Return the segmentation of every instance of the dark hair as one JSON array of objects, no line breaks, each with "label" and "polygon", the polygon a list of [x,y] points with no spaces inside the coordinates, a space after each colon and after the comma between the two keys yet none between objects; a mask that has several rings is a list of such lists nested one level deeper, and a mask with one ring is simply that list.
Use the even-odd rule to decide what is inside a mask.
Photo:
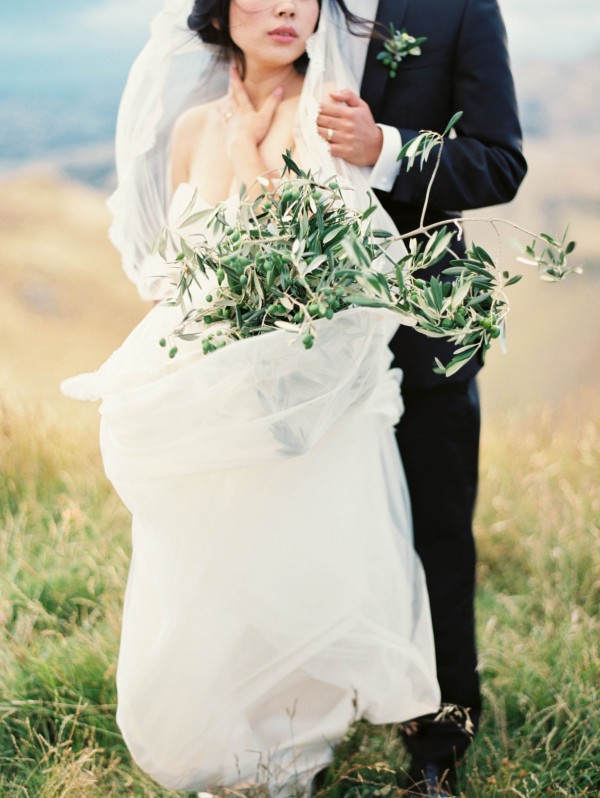
[{"label": "dark hair", "polygon": [[[195,0],[192,11],[187,20],[188,27],[197,34],[204,42],[221,46],[224,58],[233,58],[238,62],[243,78],[245,70],[245,61],[243,53],[232,40],[229,27],[229,11],[231,0]],[[361,36],[371,36],[371,27],[373,23],[350,12],[343,0],[334,0],[345,17],[348,28],[353,34]],[[294,62],[294,66],[300,74],[305,74],[308,64],[308,57],[305,53]],[[318,0],[320,9],[323,0]]]}]

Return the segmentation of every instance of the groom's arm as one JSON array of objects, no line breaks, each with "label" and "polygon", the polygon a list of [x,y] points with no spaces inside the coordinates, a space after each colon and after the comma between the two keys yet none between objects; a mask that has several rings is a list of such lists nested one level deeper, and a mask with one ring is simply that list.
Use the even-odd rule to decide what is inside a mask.
[{"label": "groom's arm", "polygon": [[[457,138],[446,140],[438,172],[432,188],[429,207],[433,210],[464,210],[506,202],[513,198],[526,172],[526,163],[522,153],[521,131],[506,42],[505,29],[496,0],[466,0],[462,23],[458,29],[450,86],[439,99],[439,106],[433,109],[442,129],[454,112],[462,110],[463,116],[456,127]],[[382,151],[382,134],[367,104],[350,91],[331,95],[333,102],[324,104],[318,122],[321,135],[325,136],[328,129],[335,131],[331,148],[332,154],[359,165],[375,166],[371,183],[397,202],[418,207],[423,203],[436,161],[433,155],[421,171],[416,167],[407,172],[405,164],[399,165],[391,161],[389,151]],[[385,121],[394,124],[403,145],[418,135],[420,131],[402,126],[402,118],[394,118],[394,108],[388,108]],[[395,81],[403,80],[401,69]]]},{"label": "groom's arm", "polygon": [[[463,115],[456,127],[456,137],[445,141],[438,172],[432,187],[430,206],[432,210],[464,210],[506,202],[513,198],[526,172],[526,163],[522,153],[522,137],[506,42],[505,29],[496,0],[470,0],[467,4],[456,49],[456,61],[453,76],[452,111],[462,111]],[[404,163],[389,195],[396,201],[417,206],[421,205],[434,170],[436,158],[432,155],[421,172],[417,167],[407,171]],[[418,135],[419,131],[398,126],[402,142],[406,143]]]}]

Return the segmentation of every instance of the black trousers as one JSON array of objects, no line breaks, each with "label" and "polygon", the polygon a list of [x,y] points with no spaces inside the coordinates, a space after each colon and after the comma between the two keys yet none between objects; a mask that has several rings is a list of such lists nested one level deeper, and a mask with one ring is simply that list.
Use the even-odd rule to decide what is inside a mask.
[{"label": "black trousers", "polygon": [[[407,479],[412,505],[415,547],[424,566],[430,601],[436,652],[437,673],[443,702],[460,705],[469,709],[476,725],[481,709],[474,622],[474,599],[476,555],[472,529],[472,519],[477,491],[480,418],[479,400],[475,378],[453,382],[434,387],[402,389],[406,409],[397,428],[397,439]],[[457,733],[452,724],[424,724],[421,732],[406,738],[407,745],[413,756],[423,759],[447,760],[449,764],[467,748],[468,740],[464,734]]]}]

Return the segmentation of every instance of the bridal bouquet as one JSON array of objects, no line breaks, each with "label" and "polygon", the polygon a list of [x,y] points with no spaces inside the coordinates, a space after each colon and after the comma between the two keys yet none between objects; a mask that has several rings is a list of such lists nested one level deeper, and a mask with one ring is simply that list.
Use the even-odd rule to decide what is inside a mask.
[{"label": "bridal bouquet", "polygon": [[[399,237],[371,226],[374,204],[363,211],[347,206],[337,179],[319,182],[292,161],[288,153],[285,157],[286,168],[276,191],[266,191],[253,202],[242,200],[234,224],[228,223],[223,205],[194,214],[194,196],[176,230],[164,229],[155,248],[166,258],[169,241],[179,252],[180,275],[177,296],[170,302],[182,308],[182,320],[172,334],[173,341],[161,340],[172,358],[178,350],[174,340],[201,338],[205,355],[237,340],[281,329],[296,335],[307,349],[313,346],[316,334],[315,322],[352,307],[386,308],[400,316],[401,322],[428,336],[446,338],[455,345],[454,356],[447,365],[436,360],[435,371],[450,376],[478,353],[483,357],[494,339],[500,337],[509,305],[504,290],[521,278],[499,270],[492,255],[474,244],[461,259],[456,255],[444,272],[448,279],[427,275],[427,269],[440,261],[452,248],[455,221],[424,226],[425,207],[419,229]],[[541,233],[527,249],[527,262],[536,263],[545,279],[559,280],[574,270],[567,266],[567,257],[576,245]],[[425,132],[401,151],[412,167],[418,158],[423,164],[443,136]],[[210,245],[204,235],[193,230],[200,224],[216,233],[218,243]],[[398,257],[393,255],[393,243],[404,238],[408,251]],[[194,292],[194,284],[204,285],[211,275],[215,290]],[[196,293],[202,301],[193,301]]]}]

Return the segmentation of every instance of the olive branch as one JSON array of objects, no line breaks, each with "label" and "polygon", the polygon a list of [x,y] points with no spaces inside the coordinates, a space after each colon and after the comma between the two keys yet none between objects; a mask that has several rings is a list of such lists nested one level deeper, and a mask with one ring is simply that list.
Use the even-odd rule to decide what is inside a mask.
[{"label": "olive branch", "polygon": [[[403,147],[399,157],[406,158],[408,170],[419,160],[421,167],[437,149],[437,161],[426,196],[418,229],[398,236],[372,227],[370,218],[377,208],[373,201],[365,211],[352,208],[344,201],[342,188],[336,178],[318,182],[310,171],[302,171],[287,152],[282,179],[275,190],[267,190],[252,202],[246,200],[243,189],[237,218],[230,224],[223,203],[202,212],[194,212],[195,194],[176,227],[163,229],[155,248],[166,260],[169,244],[178,251],[179,277],[176,296],[167,303],[181,307],[182,317],[169,340],[161,340],[172,358],[177,352],[176,339],[191,340],[201,338],[205,355],[232,342],[276,330],[284,330],[296,335],[307,349],[313,346],[317,334],[314,322],[353,307],[384,308],[398,314],[399,321],[430,337],[444,338],[454,344],[454,355],[447,365],[436,359],[434,371],[450,376],[478,354],[483,359],[494,339],[499,337],[510,307],[504,290],[522,278],[500,270],[495,259],[483,248],[473,244],[462,257],[454,256],[442,277],[427,276],[427,270],[451,252],[451,244],[459,229],[456,218],[425,225],[425,218],[430,190],[438,168],[445,137],[458,119],[455,115],[443,133],[424,132]],[[575,242],[534,234],[504,219],[484,218],[489,224],[504,223],[530,234],[533,239],[521,261],[536,265],[544,279],[558,281],[574,271],[566,260],[575,247]],[[219,242],[210,244],[205,235],[192,230],[200,222],[213,233]],[[408,252],[397,259],[392,254],[394,241],[405,240]]]}]

